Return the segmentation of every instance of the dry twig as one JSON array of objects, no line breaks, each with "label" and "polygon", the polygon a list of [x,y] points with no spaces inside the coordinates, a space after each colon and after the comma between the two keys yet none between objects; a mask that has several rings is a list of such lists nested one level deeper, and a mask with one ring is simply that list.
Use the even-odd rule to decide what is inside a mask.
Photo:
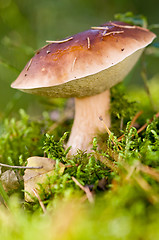
[{"label": "dry twig", "polygon": [[51,41],[48,40],[45,42],[50,43],[62,43],[67,42],[73,39],[73,37],[71,37],[63,40]]},{"label": "dry twig", "polygon": [[113,34],[119,34],[125,32],[123,31],[113,31],[109,32],[104,34],[104,32],[102,36],[107,36]]},{"label": "dry twig", "polygon": [[[145,123],[141,128],[137,130],[137,133],[139,133],[144,130],[147,126],[148,124],[152,122],[154,118],[151,118],[148,123]],[[158,119],[159,115],[159,112],[156,114],[155,115]]]},{"label": "dry twig", "polygon": [[5,167],[17,169],[42,169],[43,167],[44,166],[34,167],[20,166],[14,166],[1,163],[0,162],[0,166]]},{"label": "dry twig", "polygon": [[96,30],[108,30],[110,28],[106,26],[98,26],[96,27],[91,27],[91,29]]},{"label": "dry twig", "polygon": [[[129,164],[123,163],[122,165],[127,172],[129,174],[126,176],[126,180],[129,180],[131,178],[135,180],[135,181],[140,187],[147,195],[148,199],[151,203],[157,203],[159,202],[159,198],[158,194],[156,194],[150,184],[140,175],[138,171],[141,170],[140,165],[139,161],[138,163],[137,161],[133,166],[127,165]],[[141,165],[142,167],[142,164]]]},{"label": "dry twig", "polygon": [[151,203],[158,203],[159,201],[159,196],[154,193],[152,188],[150,184],[142,177],[139,175],[137,176],[133,176],[134,179],[143,190],[148,194],[148,198]]},{"label": "dry twig", "polygon": [[140,171],[149,175],[155,180],[158,182],[159,182],[159,171],[151,167],[141,164],[140,163],[139,168]]},{"label": "dry twig", "polygon": [[31,59],[28,64],[27,69],[26,67],[26,71],[28,71],[31,65],[33,59]]},{"label": "dry twig", "polygon": [[41,207],[44,213],[46,213],[46,209],[37,191],[35,190],[37,189],[32,189],[32,190],[34,194],[38,200]]},{"label": "dry twig", "polygon": [[[144,111],[139,111],[133,118],[130,125],[130,128],[134,126],[132,125],[134,125],[136,121],[143,112]],[[124,136],[124,134],[122,135],[118,138],[118,141],[121,141]]]},{"label": "dry twig", "polygon": [[89,188],[87,187],[82,186],[75,177],[72,177],[72,179],[75,183],[77,185],[86,193],[88,200],[90,203],[94,203],[94,199],[92,194]]},{"label": "dry twig", "polygon": [[[109,136],[109,137],[113,138],[111,139],[114,145],[116,145],[115,140],[114,142],[114,137],[113,137],[111,132],[103,120],[102,116],[99,117],[100,122],[101,120]],[[119,144],[119,147],[122,151],[122,148]],[[117,147],[118,149],[118,146]]]},{"label": "dry twig", "polygon": [[73,61],[72,68],[71,66],[71,71],[75,70],[74,69],[75,64],[77,59],[77,57],[75,57]]},{"label": "dry twig", "polygon": [[87,48],[90,49],[91,48],[90,39],[91,38],[87,37]]}]

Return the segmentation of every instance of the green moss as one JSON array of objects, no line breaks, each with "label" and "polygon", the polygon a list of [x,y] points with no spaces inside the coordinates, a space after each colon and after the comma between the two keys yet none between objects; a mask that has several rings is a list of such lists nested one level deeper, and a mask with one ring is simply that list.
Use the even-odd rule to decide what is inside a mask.
[{"label": "green moss", "polygon": [[19,121],[14,118],[10,119],[5,119],[1,125],[1,129],[0,144],[1,162],[8,164],[15,165],[21,165],[25,164],[26,160],[29,156],[36,155],[41,155],[43,154],[42,147],[43,131],[46,131],[47,127],[48,126],[44,126],[44,122],[31,121],[26,113],[22,110],[19,111],[20,117]]},{"label": "green moss", "polygon": [[130,121],[135,115],[139,109],[139,105],[136,100],[131,100],[126,93],[127,90],[126,89],[122,84],[118,84],[118,85],[112,88],[111,91],[111,107],[110,107],[112,123],[111,126],[111,130],[117,135],[121,134],[120,133],[120,129],[123,129],[128,121]]},{"label": "green moss", "polygon": [[[130,127],[130,121],[137,110],[135,101],[130,102],[119,86],[112,90],[112,116],[114,116],[114,124],[119,127],[121,117],[124,117],[123,134],[123,139],[119,142],[115,133],[112,133],[110,137],[105,137],[104,145],[106,150],[98,150],[99,139],[94,137],[92,152],[88,154],[79,150],[76,155],[69,157],[68,155],[69,149],[64,149],[64,144],[67,139],[67,132],[60,138],[57,129],[52,130],[56,137],[50,133],[45,134],[50,127],[51,123],[48,115],[46,113],[44,119],[40,121],[31,120],[28,115],[21,110],[20,113],[20,119],[5,120],[1,126],[1,130],[0,145],[3,162],[10,157],[12,164],[25,165],[26,158],[34,155],[45,156],[56,160],[56,167],[52,176],[48,176],[46,181],[39,185],[38,193],[48,212],[43,217],[41,207],[37,198],[34,203],[27,203],[23,204],[24,199],[20,189],[13,191],[19,194],[17,198],[13,194],[9,197],[0,190],[0,195],[8,197],[6,204],[9,211],[2,204],[0,207],[0,235],[1,239],[28,239],[33,238],[38,240],[43,238],[52,239],[90,239],[93,235],[95,239],[103,238],[120,239],[151,239],[152,235],[157,240],[159,233],[158,229],[159,199],[159,190],[158,186],[159,176],[158,170],[159,166],[159,119],[155,116],[153,121],[138,135],[136,127]],[[89,191],[94,200],[94,203],[89,202],[89,196],[74,182],[73,177],[85,188]],[[60,168],[60,161],[64,167],[64,172]],[[59,125],[62,133],[66,128]],[[141,166],[150,171],[143,172]],[[121,130],[117,133],[121,136]],[[122,105],[122,109],[117,108]]]}]

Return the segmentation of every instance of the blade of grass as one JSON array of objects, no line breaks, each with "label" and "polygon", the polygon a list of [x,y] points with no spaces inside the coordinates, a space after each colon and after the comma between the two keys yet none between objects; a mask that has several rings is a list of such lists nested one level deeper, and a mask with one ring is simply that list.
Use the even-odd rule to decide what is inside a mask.
[{"label": "blade of grass", "polygon": [[145,53],[143,53],[141,60],[142,67],[141,72],[141,77],[143,81],[145,89],[146,92],[149,99],[149,101],[154,112],[156,112],[156,108],[153,101],[152,95],[150,91],[150,89],[148,85],[148,79],[146,66],[145,57]]},{"label": "blade of grass", "polygon": [[2,183],[0,181],[0,194],[3,200],[6,207],[8,207],[9,198],[6,192],[3,187]]},{"label": "blade of grass", "polygon": [[0,59],[0,65],[4,66],[4,67],[8,68],[13,71],[17,73],[18,75],[20,72],[20,70],[19,70],[15,67],[12,65],[8,63],[4,60]]}]

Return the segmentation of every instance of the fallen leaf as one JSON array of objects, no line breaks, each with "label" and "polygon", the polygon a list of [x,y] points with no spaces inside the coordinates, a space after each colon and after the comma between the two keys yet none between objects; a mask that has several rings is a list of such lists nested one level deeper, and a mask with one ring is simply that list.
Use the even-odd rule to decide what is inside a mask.
[{"label": "fallen leaf", "polygon": [[[33,202],[33,197],[32,199],[30,195],[34,196],[33,188],[34,189],[38,190],[39,188],[38,184],[40,183],[40,184],[45,182],[47,178],[47,176],[50,176],[54,174],[54,170],[56,165],[56,161],[52,159],[43,157],[34,156],[27,159],[27,167],[43,167],[39,169],[26,169],[23,177],[24,181],[25,199],[25,201],[29,202]],[[63,173],[65,166],[61,163],[59,163],[60,169],[60,173]]]},{"label": "fallen leaf", "polygon": [[20,186],[18,178],[16,174],[13,170],[8,170],[4,172],[3,172],[0,178],[1,181],[5,191],[10,191],[8,190],[16,189]]}]

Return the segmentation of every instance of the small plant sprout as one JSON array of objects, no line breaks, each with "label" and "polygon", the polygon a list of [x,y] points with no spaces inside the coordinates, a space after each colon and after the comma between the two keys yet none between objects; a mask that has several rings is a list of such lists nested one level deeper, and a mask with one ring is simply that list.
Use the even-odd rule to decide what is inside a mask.
[{"label": "small plant sprout", "polygon": [[152,42],[156,35],[145,28],[130,25],[123,22],[118,21],[114,22],[108,22],[98,27],[93,27],[86,31],[77,34],[61,41],[47,41],[49,44],[40,49],[21,73],[17,79],[11,86],[24,92],[51,97],[75,97],[75,117],[71,133],[66,147],[72,146],[69,154],[75,154],[78,148],[89,153],[92,147],[92,141],[97,132],[105,132],[105,127],[99,118],[101,116],[107,127],[110,128],[110,112],[109,114],[110,96],[109,89],[124,79],[136,63],[142,53],[144,48]]}]

